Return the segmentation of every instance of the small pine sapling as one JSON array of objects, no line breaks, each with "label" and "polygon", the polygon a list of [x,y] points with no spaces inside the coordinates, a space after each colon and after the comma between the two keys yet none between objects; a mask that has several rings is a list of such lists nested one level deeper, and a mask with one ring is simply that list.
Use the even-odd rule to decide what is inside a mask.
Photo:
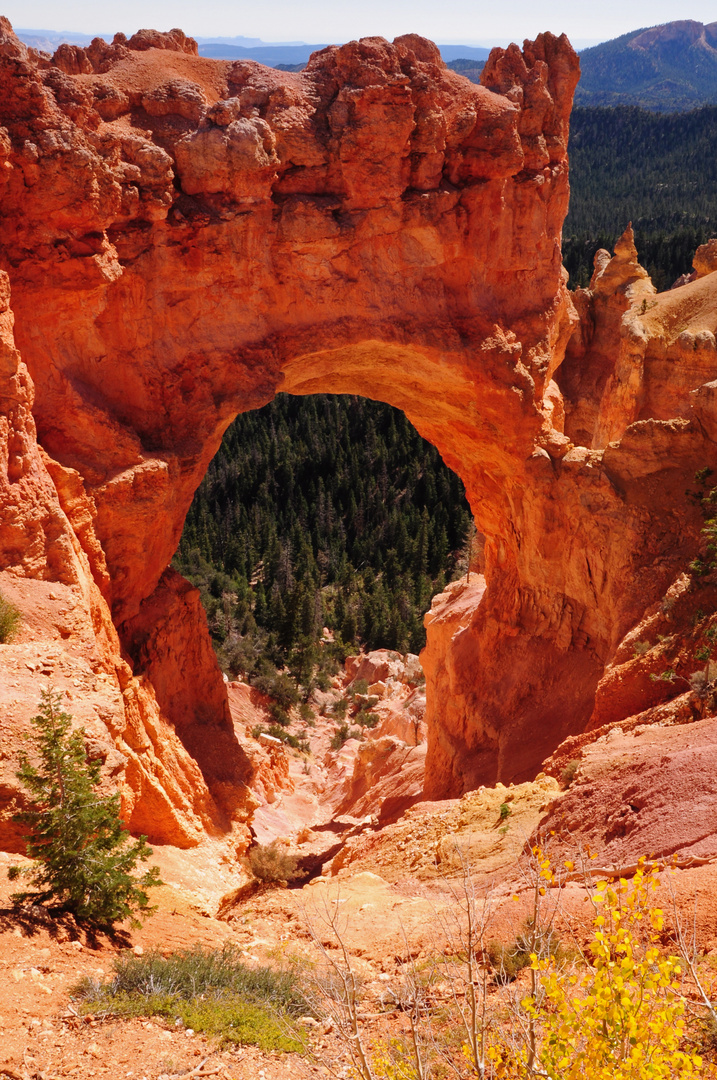
[{"label": "small pine sapling", "polygon": [[11,881],[26,875],[37,891],[13,894],[14,902],[55,900],[58,909],[72,913],[78,921],[108,927],[128,917],[137,926],[136,914],[152,914],[147,890],[162,883],[156,866],[135,877],[136,865],[153,855],[144,836],[132,842],[120,818],[120,793],[102,797],[98,792],[101,763],[87,759],[82,730],[71,730],[71,716],[61,709],[61,694],[43,690],[38,713],[31,719],[35,729],[33,739],[39,762],[33,765],[25,754],[21,755],[18,777],[32,797],[32,806],[15,818],[28,827],[27,854],[36,864],[26,870],[11,866],[9,874]]}]

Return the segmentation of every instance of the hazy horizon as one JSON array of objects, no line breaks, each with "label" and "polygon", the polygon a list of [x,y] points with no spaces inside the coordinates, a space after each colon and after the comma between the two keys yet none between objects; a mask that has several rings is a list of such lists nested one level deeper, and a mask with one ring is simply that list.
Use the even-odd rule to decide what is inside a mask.
[{"label": "hazy horizon", "polygon": [[533,38],[543,30],[566,34],[579,47],[611,39],[631,31],[667,22],[690,19],[708,24],[717,18],[714,0],[691,0],[686,4],[670,0],[635,0],[630,6],[616,0],[606,0],[599,6],[576,5],[573,0],[552,0],[542,6],[526,0],[513,0],[513,4],[477,6],[474,0],[445,0],[440,6],[429,0],[349,0],[338,6],[331,0],[306,0],[301,6],[290,0],[267,0],[261,5],[234,0],[207,0],[199,6],[189,0],[106,0],[99,16],[96,3],[86,0],[65,0],[59,17],[56,0],[7,0],[0,11],[19,29],[110,36],[119,30],[129,34],[144,26],[164,30],[178,26],[191,36],[209,38],[244,36],[271,44],[339,42],[376,34],[389,39],[413,31],[442,44],[459,44],[482,47]]},{"label": "hazy horizon", "polygon": [[[244,42],[247,47],[282,46],[304,46],[319,45],[324,43],[302,39],[270,40],[238,34],[232,35],[223,34],[207,35],[197,33],[190,35],[201,43],[217,43]],[[13,29],[17,34],[40,35],[44,33],[72,37],[99,37],[110,41],[117,30],[100,30],[93,28],[86,30],[71,30],[63,26],[21,26],[13,24]],[[438,45],[466,46],[472,48],[490,48],[498,46],[505,47],[516,38],[503,37],[474,39],[466,38],[436,38],[431,39]],[[610,39],[604,38],[590,38],[586,39],[571,39],[576,48],[584,48]],[[129,35],[142,27],[138,26],[123,31]],[[345,41],[352,40],[346,37]]]}]

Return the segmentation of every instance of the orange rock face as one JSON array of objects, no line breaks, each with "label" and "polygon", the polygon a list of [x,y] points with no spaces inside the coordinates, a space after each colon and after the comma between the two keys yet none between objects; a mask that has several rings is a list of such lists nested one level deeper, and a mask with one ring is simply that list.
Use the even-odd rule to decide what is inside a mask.
[{"label": "orange rock face", "polygon": [[[2,305],[0,312],[0,565],[6,577],[65,582],[95,631],[97,669],[116,681],[105,723],[127,763],[123,783],[132,826],[188,845],[204,830],[227,829],[250,813],[232,793],[252,769],[232,735],[223,682],[210,652],[196,596],[165,570],[178,542],[188,505],[224,430],[238,412],[263,405],[279,391],[357,393],[399,406],[463,479],[485,543],[485,596],[458,632],[445,635],[444,659],[432,658],[428,686],[430,795],[456,793],[468,783],[528,777],[562,737],[586,728],[605,663],[650,596],[658,596],[698,532],[696,511],[671,509],[670,498],[688,470],[715,459],[714,444],[688,418],[637,425],[630,392],[603,402],[606,380],[581,369],[606,362],[589,342],[590,299],[583,304],[580,341],[563,376],[561,362],[578,318],[564,284],[559,241],[568,198],[567,125],[579,63],[567,40],[546,34],[520,49],[494,50],[478,87],[445,68],[434,44],[416,36],[373,38],[317,52],[301,75],[200,58],[184,34],[147,32],[82,49],[61,48],[51,61],[19,44],[6,20],[0,21],[0,182],[3,186]],[[594,419],[599,413],[611,441],[603,453]],[[568,423],[582,407],[579,448]],[[459,686],[459,701],[443,699],[447,685]],[[585,410],[574,396],[601,398]],[[686,288],[708,287],[709,275]]]},{"label": "orange rock face", "polygon": [[675,854],[683,867],[695,860],[713,861],[717,855],[717,816],[714,794],[714,770],[717,742],[717,722],[713,718],[675,727],[638,725],[627,733],[615,727],[581,753],[577,773],[567,793],[555,802],[540,823],[542,834],[553,833],[573,852],[586,848],[600,853],[600,865],[632,866],[647,852],[656,859],[669,859]]}]

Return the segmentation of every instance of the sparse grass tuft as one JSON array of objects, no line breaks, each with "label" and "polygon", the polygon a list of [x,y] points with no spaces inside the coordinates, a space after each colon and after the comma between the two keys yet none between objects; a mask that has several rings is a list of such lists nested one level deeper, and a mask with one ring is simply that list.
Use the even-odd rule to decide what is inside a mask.
[{"label": "sparse grass tuft", "polygon": [[337,719],[342,720],[345,718],[349,702],[344,696],[334,703],[331,708],[331,715]]},{"label": "sparse grass tuft", "polygon": [[292,1035],[291,1019],[306,1012],[307,1008],[293,974],[264,967],[250,968],[240,960],[237,948],[230,944],[214,951],[200,946],[166,956],[154,951],[142,956],[122,955],[115,962],[115,975],[106,983],[87,976],[72,989],[73,997],[80,1002],[82,1013],[105,1013],[126,1017],[149,1016],[163,1017],[173,1023],[178,1019],[188,1028],[219,1038],[223,1043],[254,1044],[266,1051],[300,1052],[303,1047],[299,1035]]},{"label": "sparse grass tuft", "polygon": [[349,731],[348,723],[344,721],[339,724],[330,742],[330,748],[333,750],[340,750],[346,741],[351,737]]},{"label": "sparse grass tuft", "polygon": [[145,996],[120,994],[110,996],[102,995],[94,999],[88,998],[83,1002],[82,1013],[102,1012],[127,1018],[146,1017],[163,1018],[173,1023],[180,1019],[184,1027],[219,1039],[222,1044],[255,1045],[264,1051],[302,1052],[303,1045],[298,1036],[294,1038],[288,1033],[286,1025],[266,1006],[253,1004],[232,993],[213,994],[188,1001],[163,994],[152,994]]},{"label": "sparse grass tuft", "polygon": [[380,718],[378,714],[371,711],[378,702],[380,698],[373,696],[366,699],[360,706],[355,718],[356,721],[360,726],[372,728],[376,726]]},{"label": "sparse grass tuft", "polygon": [[0,644],[8,644],[15,636],[18,631],[21,620],[21,612],[13,603],[5,599],[0,592]]},{"label": "sparse grass tuft", "polygon": [[701,1054],[705,1054],[714,1055],[717,1051],[717,1023],[712,1016],[707,1016],[701,1020],[697,1029],[696,1040],[698,1049]]},{"label": "sparse grass tuft", "polygon": [[560,783],[563,789],[567,789],[574,780],[580,765],[580,759],[572,759],[567,763],[560,776]]},{"label": "sparse grass tuft", "polygon": [[496,940],[492,940],[487,943],[486,953],[494,973],[494,981],[500,985],[505,985],[515,980],[519,972],[531,964],[530,953],[529,949],[525,943],[519,942],[505,944]]},{"label": "sparse grass tuft", "polygon": [[538,951],[542,954],[550,956],[557,962],[563,961],[568,956],[557,935],[552,930],[544,930],[534,936],[530,918],[525,922],[525,930],[513,942],[505,944],[497,940],[492,940],[487,943],[486,954],[494,973],[493,978],[498,985],[506,985],[514,981],[520,971],[531,965],[531,954]]}]

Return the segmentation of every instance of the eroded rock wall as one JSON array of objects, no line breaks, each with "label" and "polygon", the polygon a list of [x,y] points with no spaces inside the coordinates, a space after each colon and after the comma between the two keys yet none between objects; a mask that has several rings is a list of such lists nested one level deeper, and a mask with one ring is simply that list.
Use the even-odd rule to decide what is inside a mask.
[{"label": "eroded rock wall", "polygon": [[[530,591],[493,572],[488,589],[481,575],[455,583],[435,599],[426,620],[427,646],[421,658],[427,673],[427,717],[431,741],[427,787],[428,794],[458,793],[484,783],[521,778],[534,767],[535,755],[566,738],[567,755],[580,743],[570,738],[584,729],[588,743],[613,723],[684,723],[709,714],[704,697],[685,695],[690,673],[704,667],[702,629],[694,629],[697,612],[702,619],[714,609],[710,583],[688,577],[686,570],[699,547],[703,517],[694,494],[696,472],[715,468],[717,385],[717,272],[704,273],[680,287],[658,296],[638,259],[630,226],[612,255],[598,251],[591,287],[574,295],[579,316],[556,379],[565,432],[575,444],[559,459],[533,454],[538,482],[525,497],[534,515],[531,521],[533,580],[553,581],[553,590]],[[526,649],[523,633],[533,630],[533,639]],[[674,681],[663,677],[673,666],[678,673]]]}]

